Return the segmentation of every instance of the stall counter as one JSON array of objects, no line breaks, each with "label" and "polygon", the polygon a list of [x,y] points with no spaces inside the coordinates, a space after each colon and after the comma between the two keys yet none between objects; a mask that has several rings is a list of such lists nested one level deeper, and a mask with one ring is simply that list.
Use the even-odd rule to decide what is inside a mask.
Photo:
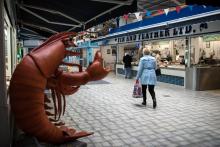
[{"label": "stall counter", "polygon": [[[157,79],[158,81],[173,84],[183,86],[185,85],[185,66],[183,65],[171,65],[167,67],[161,67],[161,73],[162,75],[157,77]],[[116,64],[116,75],[119,76],[124,76],[124,65],[122,64]],[[138,67],[137,65],[133,65],[132,68],[132,74],[131,72],[132,78],[135,78],[137,74]]]}]

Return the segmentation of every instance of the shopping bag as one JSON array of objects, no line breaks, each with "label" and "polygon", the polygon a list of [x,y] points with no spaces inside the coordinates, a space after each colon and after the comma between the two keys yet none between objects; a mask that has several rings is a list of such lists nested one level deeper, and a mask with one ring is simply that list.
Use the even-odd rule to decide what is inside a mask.
[{"label": "shopping bag", "polygon": [[134,98],[142,98],[143,97],[142,92],[142,88],[140,84],[139,83],[135,83],[132,96]]}]

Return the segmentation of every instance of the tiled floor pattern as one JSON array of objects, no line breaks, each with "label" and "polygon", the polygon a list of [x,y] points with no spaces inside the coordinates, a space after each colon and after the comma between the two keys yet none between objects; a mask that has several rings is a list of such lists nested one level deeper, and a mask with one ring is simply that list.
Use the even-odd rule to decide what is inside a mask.
[{"label": "tiled floor pattern", "polygon": [[207,147],[220,146],[220,94],[219,90],[211,91],[193,91],[184,89],[182,86],[177,86],[169,84],[159,83],[155,88],[158,105],[157,109],[152,109],[152,101],[148,93],[147,106],[145,107],[141,106],[142,99],[138,98],[132,98],[132,93],[134,81],[133,79],[125,79],[111,74],[103,80],[107,82],[89,84],[81,87],[79,91],[73,95],[66,98],[67,102],[66,114],[63,118],[67,125],[80,130],[85,130],[94,132],[94,135],[79,139],[80,141],[87,142],[89,147],[154,147],[152,146],[159,147],[165,146],[170,147],[178,146],[187,147]]}]

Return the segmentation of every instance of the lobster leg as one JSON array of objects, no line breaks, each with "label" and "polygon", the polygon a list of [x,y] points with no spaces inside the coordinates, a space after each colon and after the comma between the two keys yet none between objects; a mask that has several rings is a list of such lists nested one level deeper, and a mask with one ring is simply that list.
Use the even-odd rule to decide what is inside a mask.
[{"label": "lobster leg", "polygon": [[57,123],[54,123],[55,126],[61,126],[65,125],[65,123],[61,121]]},{"label": "lobster leg", "polygon": [[62,95],[63,101],[63,114],[64,116],[66,106],[66,102],[65,95]]},{"label": "lobster leg", "polygon": [[47,116],[54,116],[54,114],[50,113],[52,112],[46,111],[45,111]]},{"label": "lobster leg", "polygon": [[49,110],[47,109],[54,109],[46,104],[44,104],[45,109]]},{"label": "lobster leg", "polygon": [[56,91],[57,98],[58,106],[58,119],[56,120],[59,120],[61,115],[62,106],[61,99],[62,101],[61,97],[61,93],[57,90]]},{"label": "lobster leg", "polygon": [[55,116],[55,120],[56,120],[57,112],[56,100],[55,89],[51,89],[53,102],[54,106],[54,111],[55,115],[53,116]]},{"label": "lobster leg", "polygon": [[44,100],[45,103],[50,103],[51,102],[49,98],[48,98],[46,94],[45,93]]}]

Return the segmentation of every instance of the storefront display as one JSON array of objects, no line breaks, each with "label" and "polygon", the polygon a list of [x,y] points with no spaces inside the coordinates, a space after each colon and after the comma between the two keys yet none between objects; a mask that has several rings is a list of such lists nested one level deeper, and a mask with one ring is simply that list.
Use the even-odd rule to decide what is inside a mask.
[{"label": "storefront display", "polygon": [[122,44],[118,45],[119,49],[118,59],[117,63],[121,64],[123,63],[122,60],[125,53],[127,53],[132,56],[132,65],[138,65],[139,60],[142,55],[141,47],[141,43],[139,42],[134,42],[136,43],[132,43]]},{"label": "storefront display", "polygon": [[149,42],[151,41],[144,42],[144,46],[149,49],[152,53],[152,55],[156,57],[159,61],[158,63],[160,67],[170,67],[174,68],[176,67],[185,68],[185,57],[186,39],[184,38],[180,38],[182,39],[163,40],[155,41]]},{"label": "storefront display", "polygon": [[209,34],[211,35],[207,35],[192,37],[191,40],[191,48],[192,46],[191,53],[191,63],[192,65],[201,66],[211,65],[215,65],[215,66],[220,64],[220,34]]},{"label": "storefront display", "polygon": [[[166,15],[151,18],[152,21],[144,21],[139,24],[132,24],[125,27],[123,31],[120,29],[107,37],[107,39],[99,42],[105,44],[106,42],[110,45],[116,45],[118,48],[117,52],[116,71],[116,75],[123,75],[124,73],[122,59],[123,55],[127,52],[132,55],[133,59],[132,65],[132,76],[135,78],[137,72],[139,60],[142,55],[142,49],[147,48],[150,50],[152,55],[156,57],[158,63],[161,69],[161,76],[158,76],[158,81],[183,86],[187,89],[200,90],[213,89],[220,88],[219,81],[220,83],[220,78],[213,80],[211,77],[220,72],[220,36],[219,32],[220,20],[215,18],[219,18],[220,14],[220,10],[209,10],[199,7],[200,12],[193,14],[187,8],[183,10],[190,13],[184,13],[185,16],[177,14],[169,15],[170,17],[164,16]],[[205,11],[211,11],[208,13]],[[205,67],[203,69],[199,67]]]}]

